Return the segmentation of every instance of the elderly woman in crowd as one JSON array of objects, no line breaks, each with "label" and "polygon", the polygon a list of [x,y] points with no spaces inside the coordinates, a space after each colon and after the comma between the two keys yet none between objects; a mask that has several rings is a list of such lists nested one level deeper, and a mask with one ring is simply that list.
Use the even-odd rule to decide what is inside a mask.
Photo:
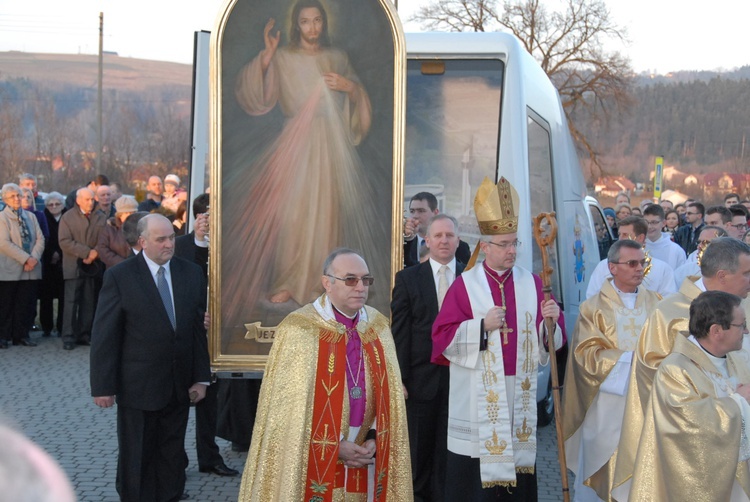
[{"label": "elderly woman in crowd", "polygon": [[[65,197],[58,192],[51,192],[44,198],[45,208],[44,213],[49,231],[49,235],[45,243],[45,248],[42,257],[42,282],[40,294],[40,321],[44,336],[49,337],[55,327],[57,331],[57,337],[61,335],[64,304],[64,285],[62,265],[62,251],[59,244],[58,236],[60,219],[65,210]],[[53,304],[56,298],[58,302],[57,319],[55,323]]]},{"label": "elderly woman in crowd", "polygon": [[132,196],[122,196],[115,203],[115,216],[107,220],[107,223],[100,232],[96,249],[102,262],[109,268],[110,268],[123,261],[130,255],[131,249],[126,240],[122,230],[122,225],[128,216],[137,211],[138,204]]},{"label": "elderly woman in crowd", "polygon": [[615,205],[615,210],[616,218],[618,222],[621,220],[630,216],[632,216],[632,210],[630,205],[625,203]]},{"label": "elderly woman in crowd", "polygon": [[10,183],[2,186],[0,196],[6,205],[0,214],[0,349],[7,349],[11,342],[15,345],[36,346],[29,338],[30,323],[28,314],[35,299],[35,281],[41,279],[41,259],[44,248],[44,239],[39,223],[33,215],[21,208],[22,191],[18,185]]},{"label": "elderly woman in crowd", "polygon": [[49,235],[48,225],[43,211],[36,211],[35,198],[32,190],[27,188],[21,188],[21,208],[26,212],[34,214],[38,222],[43,235],[46,241]]}]

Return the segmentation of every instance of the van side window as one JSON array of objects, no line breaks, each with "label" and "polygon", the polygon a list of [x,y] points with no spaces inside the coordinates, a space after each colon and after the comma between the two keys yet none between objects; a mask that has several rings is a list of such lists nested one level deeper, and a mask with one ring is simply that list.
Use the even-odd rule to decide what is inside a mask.
[{"label": "van side window", "polygon": [[[548,213],[556,210],[554,196],[552,154],[550,139],[549,125],[543,118],[531,109],[527,107],[527,126],[530,193],[530,214],[532,218],[543,212]],[[560,272],[556,249],[549,249],[549,263],[554,271],[551,280],[552,292],[558,301],[565,302],[560,285]],[[541,253],[536,243],[533,241],[533,270],[537,271],[542,269]]]}]

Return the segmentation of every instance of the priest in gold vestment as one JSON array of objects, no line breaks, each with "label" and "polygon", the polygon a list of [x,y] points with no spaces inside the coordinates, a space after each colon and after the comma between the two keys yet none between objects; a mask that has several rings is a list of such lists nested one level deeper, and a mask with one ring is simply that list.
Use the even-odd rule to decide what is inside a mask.
[{"label": "priest in gold vestment", "polygon": [[363,258],[351,249],[337,249],[326,260],[322,282],[326,293],[315,301],[292,313],[279,325],[265,371],[253,434],[239,496],[240,501],[274,502],[377,501],[407,502],[413,500],[405,406],[397,357],[387,318],[365,304],[369,286],[374,281]]},{"label": "priest in gold vestment", "polygon": [[581,306],[568,360],[563,400],[565,452],[567,464],[576,477],[575,501],[611,500],[610,493],[617,446],[625,408],[625,395],[629,380],[632,355],[644,322],[661,297],[656,293],[640,286],[644,276],[645,254],[639,242],[622,239],[612,244],[607,257],[611,279],[606,280],[599,293],[586,300]]},{"label": "priest in gold vestment", "polygon": [[[701,259],[701,277],[687,277],[678,291],[659,302],[645,324],[635,352],[631,372],[631,383],[629,388],[615,468],[612,495],[614,499],[622,502],[627,501],[639,439],[643,426],[643,416],[649,397],[654,376],[660,364],[671,351],[675,340],[680,333],[686,334],[688,330],[689,308],[691,302],[704,291],[724,291],[746,299],[750,288],[750,247],[737,239],[722,237],[712,241],[706,248]],[[750,353],[747,348],[733,356],[744,361],[739,368],[740,372],[750,373]],[[744,300],[743,307],[747,313],[750,302]]]},{"label": "priest in gold vestment", "polygon": [[750,501],[750,474],[748,463],[750,447],[746,425],[750,419],[750,384],[741,376],[740,363],[734,356],[742,347],[744,335],[748,333],[745,313],[740,305],[741,298],[721,291],[707,291],[698,296],[690,306],[689,335],[675,338],[673,350],[661,363],[655,375],[651,394],[645,411],[644,424],[637,453],[629,500],[644,501]]}]

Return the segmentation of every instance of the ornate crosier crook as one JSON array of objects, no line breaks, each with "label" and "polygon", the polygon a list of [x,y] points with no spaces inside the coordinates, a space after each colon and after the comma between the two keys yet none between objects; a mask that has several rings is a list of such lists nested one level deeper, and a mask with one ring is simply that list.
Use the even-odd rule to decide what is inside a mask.
[{"label": "ornate crosier crook", "polygon": [[[569,502],[569,492],[566,461],[565,457],[562,425],[561,398],[554,339],[555,325],[552,318],[545,318],[547,344],[550,357],[550,365],[558,450],[558,459],[561,471],[563,498],[565,502]],[[551,277],[554,272],[549,263],[548,249],[554,244],[557,232],[557,224],[554,211],[550,213],[541,213],[532,220],[534,237],[540,249],[542,260],[542,269],[539,275],[542,279],[545,304],[551,297]]]}]

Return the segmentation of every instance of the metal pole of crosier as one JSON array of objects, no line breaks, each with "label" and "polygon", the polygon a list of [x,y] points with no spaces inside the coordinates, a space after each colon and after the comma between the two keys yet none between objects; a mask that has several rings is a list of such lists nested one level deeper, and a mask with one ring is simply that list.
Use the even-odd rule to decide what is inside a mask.
[{"label": "metal pole of crosier", "polygon": [[[548,342],[550,357],[552,388],[558,452],[558,459],[561,471],[563,498],[565,502],[570,501],[564,446],[561,406],[561,388],[559,381],[554,339],[555,325],[552,318],[545,318],[545,324]],[[533,227],[534,237],[541,251],[542,263],[542,270],[540,274],[542,281],[544,298],[545,302],[551,298],[551,276],[554,270],[549,266],[548,248],[553,245],[556,237],[557,227],[555,212],[550,213],[541,213],[533,219]],[[546,222],[546,233],[543,226]]]}]

